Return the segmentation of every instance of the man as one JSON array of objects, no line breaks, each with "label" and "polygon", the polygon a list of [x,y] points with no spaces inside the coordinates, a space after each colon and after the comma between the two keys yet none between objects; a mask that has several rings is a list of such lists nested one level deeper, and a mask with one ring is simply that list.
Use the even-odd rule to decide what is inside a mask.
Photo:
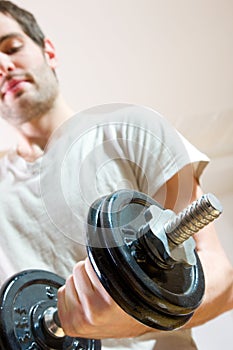
[{"label": "man", "polygon": [[[173,348],[195,349],[187,329],[202,324],[233,307],[233,270],[217,238],[213,225],[210,225],[195,236],[197,250],[204,269],[206,281],[206,290],[203,303],[183,330],[171,333],[161,333],[142,324],[132,318],[119,308],[101,285],[87,258],[82,238],[82,231],[87,208],[94,199],[118,188],[131,187],[151,195],[165,207],[178,211],[192,201],[200,196],[202,192],[198,180],[207,158],[195,149],[171,129],[167,122],[153,111],[128,105],[98,107],[76,116],[63,99],[58,84],[55,72],[56,64],[56,54],[52,42],[44,36],[31,14],[6,1],[0,1],[0,115],[18,130],[19,137],[17,149],[12,151],[1,160],[0,168],[1,188],[1,216],[0,220],[1,234],[2,263],[0,276],[2,284],[11,274],[27,268],[43,268],[58,273],[67,279],[65,286],[61,288],[58,294],[58,305],[59,315],[63,328],[68,335],[81,337],[105,339],[104,346],[119,348],[141,347],[163,349],[161,339],[173,336]],[[57,179],[60,175],[66,198],[61,201]],[[68,211],[66,216],[65,203],[68,203]],[[155,338],[160,339],[155,346]]]}]

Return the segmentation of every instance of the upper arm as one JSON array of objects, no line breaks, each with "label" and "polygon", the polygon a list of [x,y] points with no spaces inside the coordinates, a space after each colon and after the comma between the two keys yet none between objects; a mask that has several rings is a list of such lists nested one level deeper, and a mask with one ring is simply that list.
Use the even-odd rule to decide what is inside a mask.
[{"label": "upper arm", "polygon": [[198,181],[195,177],[193,166],[190,164],[184,167],[167,181],[157,192],[153,198],[162,205],[165,209],[170,209],[177,213],[184,209],[188,205],[197,198],[199,194],[197,190],[199,187]]},{"label": "upper arm", "polygon": [[[188,206],[189,204],[198,199],[202,196],[203,192],[201,188],[198,180],[194,175],[194,171],[192,165],[188,165],[183,168],[170,179],[167,182],[156,194],[155,198],[164,208],[173,210],[176,213],[178,213]],[[198,232],[194,236],[196,243],[196,247],[197,251],[204,249],[213,250],[220,249],[220,244],[213,223],[210,224]]]}]

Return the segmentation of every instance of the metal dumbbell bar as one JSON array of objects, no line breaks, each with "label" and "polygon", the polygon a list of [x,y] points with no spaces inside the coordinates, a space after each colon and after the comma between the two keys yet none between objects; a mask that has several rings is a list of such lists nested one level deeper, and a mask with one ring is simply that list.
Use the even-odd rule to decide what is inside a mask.
[{"label": "metal dumbbell bar", "polygon": [[[195,251],[195,245],[192,235],[219,216],[222,211],[221,203],[211,194],[205,195],[177,215],[170,210],[165,210],[151,198],[142,193],[129,190],[121,190],[97,200],[91,207],[89,211],[87,226],[87,252],[93,267],[102,284],[117,303],[130,315],[146,325],[163,330],[171,330],[179,327],[186,323],[200,304],[204,293],[204,277],[200,261]],[[65,282],[62,278],[50,272],[41,270],[26,270],[10,278],[1,289],[0,296],[0,350],[7,349],[11,350],[20,349],[68,349],[99,350],[102,342],[92,339],[72,338],[65,335],[61,327],[57,314],[57,291]]]}]

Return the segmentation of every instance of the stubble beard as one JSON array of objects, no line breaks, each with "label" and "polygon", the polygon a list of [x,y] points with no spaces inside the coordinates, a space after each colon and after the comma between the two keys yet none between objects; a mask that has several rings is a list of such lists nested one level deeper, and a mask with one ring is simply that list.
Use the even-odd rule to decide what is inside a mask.
[{"label": "stubble beard", "polygon": [[33,77],[32,90],[20,93],[19,95],[14,97],[13,103],[3,103],[0,111],[1,117],[16,127],[25,123],[33,120],[38,119],[50,111],[54,106],[57,97],[59,92],[58,83],[57,79],[54,73],[48,65],[44,62],[42,66],[32,72],[33,73],[27,73]]}]

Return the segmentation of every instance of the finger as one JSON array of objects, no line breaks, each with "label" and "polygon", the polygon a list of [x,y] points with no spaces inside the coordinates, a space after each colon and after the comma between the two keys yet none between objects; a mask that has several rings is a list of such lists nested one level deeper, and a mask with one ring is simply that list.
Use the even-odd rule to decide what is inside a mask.
[{"label": "finger", "polygon": [[90,260],[87,259],[81,263],[77,263],[73,271],[74,283],[80,299],[80,303],[82,304],[82,308],[85,312],[85,320],[90,324],[88,325],[96,327],[100,326],[105,318],[109,319],[109,315],[112,314],[117,307],[116,303],[113,300],[102,285],[88,261]]},{"label": "finger", "polygon": [[95,323],[94,319],[99,316],[100,312],[103,307],[103,298],[100,291],[93,285],[91,280],[86,270],[85,264],[84,260],[75,266],[73,270],[73,279],[77,294],[78,292],[80,302],[82,306],[82,308],[85,312],[87,318],[92,324]]},{"label": "finger", "polygon": [[81,298],[83,294],[88,296],[89,295],[93,295],[91,294],[95,293],[95,289],[86,271],[85,265],[85,261],[81,261],[75,265],[73,269],[73,279],[74,285],[78,294],[79,294]]},{"label": "finger", "polygon": [[82,314],[81,310],[82,310],[78,294],[76,290],[74,285],[73,276],[70,276],[66,281],[65,285],[61,287],[58,291],[58,300],[57,304],[58,308],[58,315],[63,329],[66,334],[74,334],[77,332],[76,327],[79,316]]},{"label": "finger", "polygon": [[86,258],[85,261],[85,269],[88,276],[92,284],[93,288],[101,292],[103,292],[107,293],[106,290],[100,281],[95,271],[94,270],[90,261],[89,258]]},{"label": "finger", "polygon": [[90,261],[88,258],[86,258],[85,263],[85,269],[88,276],[94,289],[98,291],[105,299],[109,303],[114,303],[113,299],[112,298],[108,293],[100,281],[95,271],[94,270]]}]

